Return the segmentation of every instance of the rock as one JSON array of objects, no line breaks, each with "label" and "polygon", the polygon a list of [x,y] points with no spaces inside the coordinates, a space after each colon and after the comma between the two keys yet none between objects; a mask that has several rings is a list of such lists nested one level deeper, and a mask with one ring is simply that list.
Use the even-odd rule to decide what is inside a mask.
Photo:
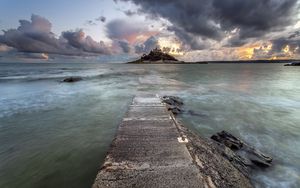
[{"label": "rock", "polygon": [[182,106],[184,104],[183,101],[183,100],[176,96],[163,96],[162,99],[163,102],[169,104],[169,105]]},{"label": "rock", "polygon": [[269,163],[260,159],[256,157],[254,158],[250,158],[251,162],[255,164],[257,166],[261,168],[266,168],[271,166],[271,163]]},{"label": "rock", "polygon": [[71,83],[80,81],[83,79],[80,77],[70,77],[63,79],[62,82],[63,82]]},{"label": "rock", "polygon": [[191,131],[185,127],[177,119],[178,123],[178,129],[181,135],[185,135],[188,141],[186,144],[188,150],[195,162],[199,167],[200,172],[211,178],[215,185],[210,187],[214,187],[249,188],[253,187],[250,181],[250,170],[247,164],[252,162],[242,158],[229,148],[217,142],[203,138],[196,134]]},{"label": "rock", "polygon": [[243,146],[243,142],[229,133],[225,131],[223,131],[221,132],[211,136],[211,140],[212,139],[220,143],[222,143],[226,146],[233,150],[238,150],[242,148]]},{"label": "rock", "polygon": [[300,62],[291,62],[293,63],[286,64],[283,66],[300,66]]},{"label": "rock", "polygon": [[[249,171],[248,167],[254,168],[257,167],[270,167],[273,159],[269,156],[263,153],[251,146],[247,144],[238,138],[229,133],[225,131],[222,131],[211,136],[211,140],[212,139],[217,142],[222,146],[223,146],[222,152],[226,158],[235,163],[235,166],[239,166],[236,168],[242,169],[242,171]],[[235,154],[228,152],[226,148],[230,148]]]},{"label": "rock", "polygon": [[167,108],[169,112],[170,111],[175,115],[177,115],[183,113],[184,109],[183,111],[182,106],[184,104],[182,100],[178,97],[174,96],[163,96],[162,98],[162,102],[166,103],[167,104]]},{"label": "rock", "polygon": [[183,111],[180,107],[172,105],[167,105],[168,112],[169,111],[170,111],[175,115],[181,114]]}]

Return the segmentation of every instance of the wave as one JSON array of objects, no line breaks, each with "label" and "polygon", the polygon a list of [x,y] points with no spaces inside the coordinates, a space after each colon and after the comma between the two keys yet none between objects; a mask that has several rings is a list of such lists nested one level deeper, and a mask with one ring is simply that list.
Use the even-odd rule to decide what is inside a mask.
[{"label": "wave", "polygon": [[36,81],[49,80],[60,81],[68,77],[80,77],[84,80],[89,80],[98,79],[109,78],[120,77],[129,76],[127,77],[146,75],[150,73],[149,71],[142,70],[138,70],[132,71],[128,70],[130,71],[107,72],[101,73],[82,73],[78,72],[63,74],[65,73],[59,74],[50,74],[30,75],[20,75],[8,76],[0,77],[0,82],[29,82]]}]

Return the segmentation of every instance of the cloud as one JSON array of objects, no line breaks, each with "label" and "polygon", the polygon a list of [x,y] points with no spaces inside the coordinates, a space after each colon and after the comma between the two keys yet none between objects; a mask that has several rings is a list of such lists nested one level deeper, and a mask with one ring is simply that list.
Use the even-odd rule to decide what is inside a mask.
[{"label": "cloud", "polygon": [[96,26],[97,24],[97,22],[101,22],[105,23],[106,21],[106,17],[102,16],[101,16],[97,18],[96,18],[93,20],[87,20],[85,23],[85,25],[92,26]]},{"label": "cloud", "polygon": [[13,49],[13,48],[10,47],[6,45],[0,44],[0,53],[6,53],[14,50]]},{"label": "cloud", "polygon": [[144,43],[138,44],[135,46],[135,51],[137,54],[148,53],[155,48],[159,47],[158,40],[156,37],[152,36],[148,38]]},{"label": "cloud", "polygon": [[136,23],[130,22],[127,20],[117,19],[115,20],[110,21],[112,22],[107,23],[106,28],[107,36],[116,44],[118,44],[118,46],[121,50],[122,53],[128,53],[133,52],[139,54],[143,53],[147,53],[158,46],[158,41],[156,37],[153,37],[158,34],[158,31],[154,30],[150,25],[150,27],[147,25],[143,23]]},{"label": "cloud", "polygon": [[298,37],[300,37],[300,31],[295,31],[295,32],[291,34],[288,38],[288,39],[292,39]]},{"label": "cloud", "polygon": [[77,30],[79,31],[67,31],[62,33],[62,37],[66,40],[68,45],[77,50],[79,50],[83,52],[101,54],[107,54],[109,53],[109,49],[105,46],[104,42],[97,42],[93,40],[90,36],[85,36],[85,33],[81,30]]},{"label": "cloud", "polygon": [[133,16],[139,14],[135,11],[130,10],[126,10],[124,11],[123,11],[125,15],[130,16],[128,17]]},{"label": "cloud", "polygon": [[285,58],[283,59],[292,58],[300,58],[300,38],[299,31],[296,31],[291,34],[287,36],[282,36],[275,39],[269,41],[268,44],[264,44],[259,47],[259,48],[254,49],[254,57],[257,59],[267,59],[274,58],[272,59]]},{"label": "cloud", "polygon": [[49,58],[47,54],[41,53],[18,53],[20,54],[16,54],[16,58],[21,59],[31,59],[44,60],[48,60]]},{"label": "cloud", "polygon": [[167,28],[169,31],[173,31],[175,34],[180,40],[184,49],[182,49],[186,51],[193,50],[201,50],[207,48],[208,46],[207,42],[203,41],[201,37],[199,37],[187,32],[183,29],[175,26],[171,26]]},{"label": "cloud", "polygon": [[203,49],[202,40],[211,39],[216,41],[220,41],[226,38],[232,30],[238,29],[238,31],[233,39],[228,41],[227,46],[240,46],[246,43],[247,39],[262,37],[270,32],[281,31],[295,22],[297,13],[299,9],[299,4],[297,4],[297,0],[268,0],[264,1],[260,0],[192,0],[185,1],[179,0],[167,0],[163,1],[159,0],[119,0],[117,1],[131,2],[141,8],[137,12],[143,12],[149,15],[153,18],[162,18],[168,20],[172,25],[169,30],[173,30],[178,37],[186,43],[190,44],[191,49]]},{"label": "cloud", "polygon": [[85,25],[92,26],[98,25],[92,20],[87,20],[85,23]]},{"label": "cloud", "polygon": [[105,21],[106,23],[106,17],[102,16],[99,17],[94,20],[99,21],[104,23]]},{"label": "cloud", "polygon": [[93,40],[90,36],[85,36],[85,33],[81,30],[73,32],[71,31],[63,32],[61,37],[57,38],[51,30],[53,25],[47,19],[37,15],[31,15],[31,21],[25,20],[20,20],[20,26],[16,29],[12,29],[4,31],[4,35],[0,35],[0,44],[4,44],[8,46],[16,49],[21,52],[38,53],[45,53],[67,55],[86,55],[109,54],[110,52],[109,48],[102,42],[97,42]]},{"label": "cloud", "polygon": [[129,20],[117,19],[116,19],[106,24],[106,31],[107,35],[110,39],[117,40],[125,40],[132,44],[140,40],[140,41],[144,41],[152,35],[158,34],[157,33],[157,31],[151,30],[151,28],[145,24],[143,23],[130,22]]},{"label": "cloud", "polygon": [[131,52],[131,48],[130,44],[126,41],[118,41],[118,44],[122,50],[122,52],[126,53],[130,53]]}]

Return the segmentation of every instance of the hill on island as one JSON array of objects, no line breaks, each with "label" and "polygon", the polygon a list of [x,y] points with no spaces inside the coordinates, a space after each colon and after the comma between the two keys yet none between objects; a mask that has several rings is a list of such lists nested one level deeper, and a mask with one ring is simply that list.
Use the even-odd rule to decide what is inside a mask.
[{"label": "hill on island", "polygon": [[151,50],[149,54],[143,54],[141,58],[135,61],[128,63],[138,63],[136,64],[143,63],[178,63],[182,61],[179,61],[174,57],[168,54],[169,53],[164,53],[161,49],[157,48],[156,48],[152,50]]},{"label": "hill on island", "polygon": [[206,62],[190,62],[180,61],[178,60],[174,57],[167,53],[164,53],[161,49],[157,48],[151,50],[149,54],[143,54],[140,59],[130,62],[127,63],[132,64],[209,64]]}]

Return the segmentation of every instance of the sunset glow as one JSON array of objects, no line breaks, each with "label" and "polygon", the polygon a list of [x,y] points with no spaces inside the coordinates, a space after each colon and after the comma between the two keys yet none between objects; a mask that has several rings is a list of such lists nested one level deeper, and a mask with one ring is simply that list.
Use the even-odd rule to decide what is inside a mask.
[{"label": "sunset glow", "polygon": [[180,50],[181,48],[181,44],[177,41],[171,39],[165,38],[161,38],[158,40],[158,44],[161,49],[168,49],[167,52],[172,55],[179,56],[185,55],[184,54],[184,52]]}]

